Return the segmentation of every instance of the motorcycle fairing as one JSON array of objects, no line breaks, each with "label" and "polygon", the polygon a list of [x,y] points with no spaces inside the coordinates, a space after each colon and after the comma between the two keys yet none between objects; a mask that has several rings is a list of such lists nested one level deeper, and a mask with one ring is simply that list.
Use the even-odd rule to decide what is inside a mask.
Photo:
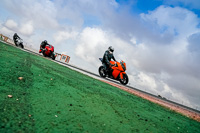
[{"label": "motorcycle fairing", "polygon": [[114,79],[118,79],[117,78],[120,73],[120,71],[116,69],[113,69],[112,76],[113,74]]},{"label": "motorcycle fairing", "polygon": [[[114,65],[116,63],[117,63],[116,66],[114,66],[112,68],[113,69],[112,75],[113,75],[114,79],[117,79],[118,75],[120,74],[121,79],[123,79],[123,73],[125,73],[125,72],[123,72],[124,70],[119,62],[115,62],[115,61],[110,61],[110,63]],[[116,67],[117,66],[117,67]]]},{"label": "motorcycle fairing", "polygon": [[51,52],[54,52],[54,47],[52,45],[48,45],[44,48],[47,49],[45,52],[46,55],[49,56],[50,56]]}]

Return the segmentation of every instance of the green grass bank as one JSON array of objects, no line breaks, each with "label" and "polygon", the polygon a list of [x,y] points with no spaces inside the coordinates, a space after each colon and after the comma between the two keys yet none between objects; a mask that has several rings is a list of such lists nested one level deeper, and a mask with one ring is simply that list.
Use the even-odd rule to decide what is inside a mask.
[{"label": "green grass bank", "polygon": [[[119,89],[70,69],[41,57],[28,53],[16,48],[0,42],[0,133],[25,133],[29,132],[48,133],[83,132],[100,133],[98,132],[113,133],[130,133],[128,132],[137,133],[196,133],[200,132],[200,123],[148,101],[130,94]],[[23,79],[19,81],[18,77],[23,77]],[[7,96],[12,94],[12,99]]]}]

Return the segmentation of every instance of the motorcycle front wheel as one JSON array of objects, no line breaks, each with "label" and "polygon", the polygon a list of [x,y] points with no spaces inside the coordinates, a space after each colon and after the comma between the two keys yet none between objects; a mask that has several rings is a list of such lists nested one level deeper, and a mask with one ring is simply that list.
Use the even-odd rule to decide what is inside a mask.
[{"label": "motorcycle front wheel", "polygon": [[55,59],[55,54],[53,53],[52,52],[51,57],[54,61]]},{"label": "motorcycle front wheel", "polygon": [[23,50],[24,46],[24,45],[20,43],[19,45]]},{"label": "motorcycle front wheel", "polygon": [[124,85],[126,85],[128,82],[129,81],[128,76],[127,74],[123,74],[123,79],[120,78],[120,83]]},{"label": "motorcycle front wheel", "polygon": [[99,75],[104,78],[106,77],[105,69],[104,66],[100,66],[99,69]]}]

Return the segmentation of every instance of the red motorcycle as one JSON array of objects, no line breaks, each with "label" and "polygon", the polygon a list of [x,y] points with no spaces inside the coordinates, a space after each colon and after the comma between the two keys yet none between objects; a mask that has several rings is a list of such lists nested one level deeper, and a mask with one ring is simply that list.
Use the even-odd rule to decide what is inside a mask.
[{"label": "red motorcycle", "polygon": [[43,53],[44,58],[45,57],[49,57],[53,59],[54,60],[55,60],[55,56],[56,58],[54,51],[54,47],[51,45],[46,45],[45,48],[45,50],[41,50],[40,48],[39,53]]},{"label": "red motorcycle", "polygon": [[[129,81],[128,76],[125,71],[126,71],[126,63],[123,61],[118,62],[116,61],[110,61],[110,62],[112,65],[111,69],[112,69],[111,73],[109,73],[103,65],[99,67],[99,72],[100,76],[104,78],[106,77],[120,81],[121,84],[126,85],[128,82]],[[99,59],[102,63],[102,58],[100,58]]]}]

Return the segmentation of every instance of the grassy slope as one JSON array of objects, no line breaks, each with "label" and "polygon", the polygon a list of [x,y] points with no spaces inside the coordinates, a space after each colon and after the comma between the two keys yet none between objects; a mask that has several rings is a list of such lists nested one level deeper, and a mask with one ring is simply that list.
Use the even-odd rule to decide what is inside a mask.
[{"label": "grassy slope", "polygon": [[[11,46],[6,45],[0,42],[0,122],[0,132],[110,132],[156,132],[160,133],[169,132],[187,132],[194,133],[199,132],[200,127],[200,123],[195,121],[143,99],[137,97],[121,90],[72,70],[60,65],[45,59],[22,51]],[[13,98],[7,98],[8,94],[13,95]],[[18,77],[23,77],[23,80],[18,80]]]}]

